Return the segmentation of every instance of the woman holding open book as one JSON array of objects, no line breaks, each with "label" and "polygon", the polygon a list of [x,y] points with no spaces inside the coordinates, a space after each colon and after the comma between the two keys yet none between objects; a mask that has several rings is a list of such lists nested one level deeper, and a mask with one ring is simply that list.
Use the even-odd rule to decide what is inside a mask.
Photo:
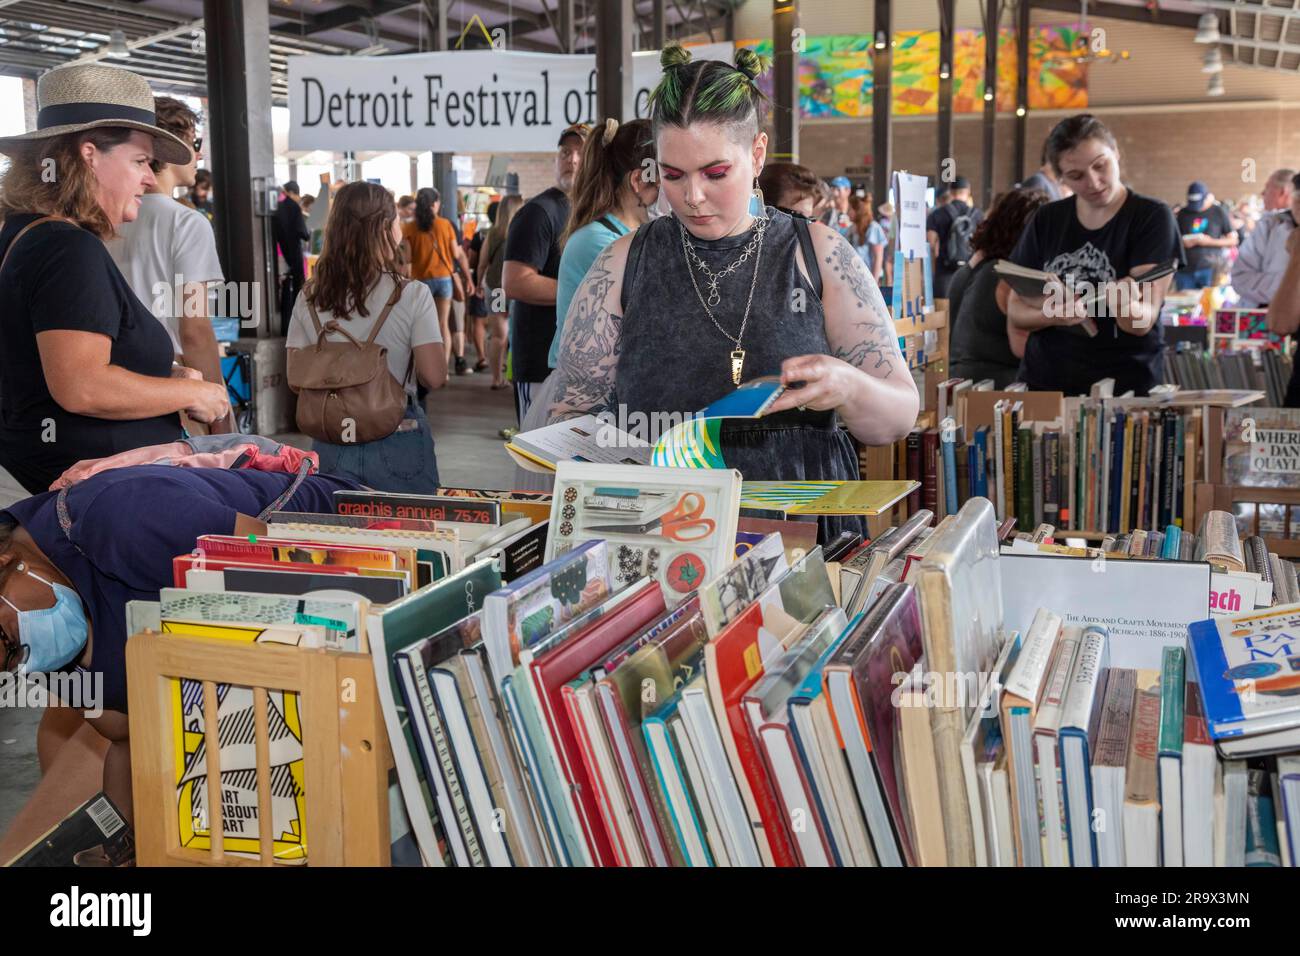
[{"label": "woman holding open book", "polygon": [[[750,198],[766,156],[767,136],[761,129],[763,98],[755,80],[765,65],[753,50],[739,49],[734,66],[721,61],[692,61],[688,52],[674,45],[662,51],[663,78],[652,95],[652,118],[661,190],[673,212],[606,246],[588,271],[569,308],[560,345],[557,395],[551,421],[610,409],[623,420],[639,411],[647,421],[663,423],[666,413],[683,418],[757,376],[778,376],[787,389],[763,420],[726,422],[721,437],[725,461],[752,480],[858,479],[854,442],[837,425],[842,418],[852,435],[867,444],[886,444],[904,436],[916,421],[918,393],[901,354],[891,318],[865,263],[839,233],[768,207],[757,216],[750,213]],[[637,436],[653,443],[658,434]]]},{"label": "woman holding open book", "polygon": [[1171,275],[1146,283],[1133,278],[1171,261],[1183,262],[1183,246],[1173,214],[1164,202],[1137,194],[1122,183],[1117,142],[1104,123],[1087,113],[1061,120],[1051,132],[1046,147],[1047,157],[1058,177],[1075,194],[1040,208],[1008,258],[1016,265],[1049,273],[1059,280],[1045,284],[1043,295],[1028,296],[1009,288],[1007,314],[1013,324],[1029,333],[1020,375],[1030,388],[1060,390],[1069,395],[1087,394],[1096,380],[1115,378],[1115,395],[1131,389],[1143,396],[1158,382],[1163,339],[1159,323],[1160,306],[1173,279]]}]

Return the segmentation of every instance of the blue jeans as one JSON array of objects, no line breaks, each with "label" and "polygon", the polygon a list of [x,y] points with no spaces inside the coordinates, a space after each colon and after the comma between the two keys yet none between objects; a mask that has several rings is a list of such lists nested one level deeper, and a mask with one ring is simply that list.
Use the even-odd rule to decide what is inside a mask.
[{"label": "blue jeans", "polygon": [[429,289],[434,298],[451,299],[453,296],[453,284],[451,275],[445,277],[425,279],[421,280]]},{"label": "blue jeans", "polygon": [[1176,291],[1200,289],[1208,287],[1213,283],[1213,269],[1209,267],[1181,270],[1175,273],[1174,284]]},{"label": "blue jeans", "polygon": [[320,472],[350,478],[377,491],[422,494],[432,494],[440,485],[431,428],[424,410],[412,401],[408,405],[404,418],[417,420],[418,426],[414,429],[395,432],[387,437],[366,443],[336,444],[313,440],[313,449],[320,456]]}]

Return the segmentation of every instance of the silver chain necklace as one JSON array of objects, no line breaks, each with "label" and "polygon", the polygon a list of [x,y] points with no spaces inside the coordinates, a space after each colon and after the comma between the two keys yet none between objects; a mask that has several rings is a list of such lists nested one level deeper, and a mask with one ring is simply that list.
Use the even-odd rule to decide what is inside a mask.
[{"label": "silver chain necklace", "polygon": [[[732,378],[735,386],[741,383],[745,353],[741,343],[747,325],[761,262],[761,250],[768,222],[765,217],[758,217],[756,233],[736,260],[721,271],[714,272],[697,253],[689,239],[685,226],[678,220],[688,271],[692,285],[703,308],[713,324],[724,337],[734,343],[735,349],[731,352]],[[755,267],[738,335],[733,336],[720,325],[710,306],[720,305],[721,297],[718,285],[721,280],[739,268],[752,254],[755,259]],[[705,274],[711,293],[707,300],[701,291],[695,276],[695,267]]]}]

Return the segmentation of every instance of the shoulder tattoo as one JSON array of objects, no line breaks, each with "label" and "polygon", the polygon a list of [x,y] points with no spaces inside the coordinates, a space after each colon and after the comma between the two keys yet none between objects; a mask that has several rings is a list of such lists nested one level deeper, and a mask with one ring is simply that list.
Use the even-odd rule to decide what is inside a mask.
[{"label": "shoulder tattoo", "polygon": [[901,360],[891,318],[878,287],[871,278],[862,259],[842,236],[837,236],[834,247],[824,260],[834,276],[844,283],[849,314],[846,318],[846,334],[843,341],[831,344],[833,356],[880,377],[887,377],[892,373],[895,361]]},{"label": "shoulder tattoo", "polygon": [[610,268],[613,257],[612,247],[606,247],[590,268],[570,305],[564,324],[557,369],[560,375],[557,392],[557,404],[584,411],[599,410],[608,402],[613,385],[619,350],[620,317],[611,314],[606,307],[606,299],[616,280]]}]

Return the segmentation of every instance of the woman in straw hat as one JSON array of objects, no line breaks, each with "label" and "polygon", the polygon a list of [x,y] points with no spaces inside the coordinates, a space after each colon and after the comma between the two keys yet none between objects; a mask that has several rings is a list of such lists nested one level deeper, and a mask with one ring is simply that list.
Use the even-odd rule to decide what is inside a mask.
[{"label": "woman in straw hat", "polygon": [[223,417],[230,410],[225,386],[203,381],[197,372],[174,365],[174,351],[166,329],[131,290],[104,246],[119,224],[135,220],[143,193],[154,184],[150,159],[183,165],[191,160],[190,146],[155,124],[153,94],[144,78],[119,68],[86,63],[52,70],[39,79],[37,130],[0,139],[0,150],[12,159],[0,182],[0,461],[30,493],[44,492],[65,469],[81,460],[108,456],[128,449],[174,441],[182,436],[179,411],[204,424]]}]

